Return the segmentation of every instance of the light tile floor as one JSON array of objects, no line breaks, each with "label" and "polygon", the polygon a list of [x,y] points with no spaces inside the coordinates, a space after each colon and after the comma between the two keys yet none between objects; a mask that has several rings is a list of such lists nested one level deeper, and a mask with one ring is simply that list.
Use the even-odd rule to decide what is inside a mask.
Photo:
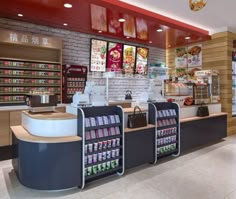
[{"label": "light tile floor", "polygon": [[136,199],[236,199],[236,136],[231,136],[223,141],[194,151],[176,158],[169,158],[161,161],[156,165],[146,165],[127,171],[125,175],[121,177],[116,176],[107,178],[88,185],[85,190],[74,189],[58,192],[39,191],[30,189],[25,187],[19,183],[13,171],[10,160],[0,162],[0,199],[28,199],[45,198],[50,199],[54,198],[65,199]]}]

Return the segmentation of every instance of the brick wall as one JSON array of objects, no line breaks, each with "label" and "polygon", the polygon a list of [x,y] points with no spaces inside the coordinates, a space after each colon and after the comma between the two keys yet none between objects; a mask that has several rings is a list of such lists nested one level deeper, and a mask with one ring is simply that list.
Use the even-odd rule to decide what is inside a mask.
[{"label": "brick wall", "polygon": [[[29,23],[11,20],[10,19],[0,18],[0,28],[3,28],[16,30],[57,37],[62,39],[64,44],[62,53],[63,57],[62,61],[66,64],[77,64],[82,65],[89,66],[90,48],[90,38],[94,38],[103,39],[111,41],[124,43],[134,45],[138,45],[134,43],[125,42],[121,40],[117,40],[108,38],[100,37],[94,35],[81,33],[77,32],[60,29]],[[109,96],[113,99],[119,99],[123,98],[125,91],[128,89],[132,90],[133,92],[134,99],[138,98],[141,93],[146,93],[148,88],[149,82],[147,78],[135,78],[127,78],[111,79],[109,82]],[[166,58],[166,53],[165,49],[163,49],[141,45],[149,48],[149,63],[154,62],[165,62]],[[101,78],[93,78],[90,74],[88,80],[92,80],[96,82],[96,84],[105,85],[105,79]]]}]

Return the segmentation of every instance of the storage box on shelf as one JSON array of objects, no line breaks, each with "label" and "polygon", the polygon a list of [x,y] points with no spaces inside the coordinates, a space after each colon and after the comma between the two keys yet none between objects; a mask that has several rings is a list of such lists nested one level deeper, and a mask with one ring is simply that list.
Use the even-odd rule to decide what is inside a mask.
[{"label": "storage box on shelf", "polygon": [[31,62],[26,60],[24,61],[12,60],[4,59],[0,59],[0,105],[24,104],[25,99],[25,94],[31,91],[36,91],[34,90],[42,91],[46,91],[55,93],[58,97],[58,101],[61,102],[61,66],[59,62]]},{"label": "storage box on shelf", "polygon": [[72,98],[76,91],[77,92],[84,92],[85,86],[86,86],[87,76],[87,68],[86,66],[72,65],[64,65],[63,68],[63,85],[62,83],[63,89],[63,102],[66,103],[70,103],[72,102]]},{"label": "storage box on shelf", "polygon": [[179,155],[180,149],[180,135],[179,114],[179,107],[176,103],[160,102],[162,103],[157,103],[149,104],[149,123],[154,124],[156,128],[156,140],[155,138],[156,146],[156,161],[160,158],[165,157],[171,155]]},{"label": "storage box on shelf", "polygon": [[116,174],[122,175],[124,172],[124,134],[123,115],[123,111],[121,107],[115,106],[109,106],[105,107],[98,107],[78,108],[78,135],[83,138],[83,172],[82,189],[86,183],[109,175]]}]

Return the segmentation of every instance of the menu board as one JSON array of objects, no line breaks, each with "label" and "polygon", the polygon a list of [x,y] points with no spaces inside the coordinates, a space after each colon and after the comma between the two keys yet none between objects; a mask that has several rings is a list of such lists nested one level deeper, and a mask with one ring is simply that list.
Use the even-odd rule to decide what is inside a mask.
[{"label": "menu board", "polygon": [[136,47],[135,46],[125,45],[124,44],[123,51],[123,72],[127,74],[133,74],[134,72],[135,65],[135,61]]},{"label": "menu board", "polygon": [[137,51],[136,64],[136,68],[135,72],[136,74],[140,74],[147,75],[148,67],[148,48],[138,47],[137,46]]},{"label": "menu board", "polygon": [[122,62],[122,52],[123,48],[122,50],[123,45],[119,43],[117,43],[109,42],[108,47],[108,53],[107,57],[108,57],[107,61],[107,65],[108,71],[119,71],[121,70]]},{"label": "menu board", "polygon": [[107,48],[107,41],[92,39],[91,40],[91,47],[90,64],[90,71],[99,71],[103,72],[106,71],[106,66]]}]

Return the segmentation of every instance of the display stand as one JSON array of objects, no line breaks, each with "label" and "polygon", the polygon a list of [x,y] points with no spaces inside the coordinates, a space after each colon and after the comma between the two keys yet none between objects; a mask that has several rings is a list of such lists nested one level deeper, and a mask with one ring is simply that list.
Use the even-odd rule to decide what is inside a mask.
[{"label": "display stand", "polygon": [[78,108],[78,135],[82,137],[82,183],[81,188],[83,188],[86,183],[114,174],[123,175],[124,171],[124,124],[123,122],[124,118],[124,114],[122,108],[118,106],[103,106],[99,107]]},{"label": "display stand", "polygon": [[87,68],[86,66],[72,65],[64,65],[63,68],[63,80],[62,87],[63,93],[62,95],[63,103],[70,103],[72,102],[72,98],[76,91],[77,92],[82,92],[83,94],[86,85],[87,77]]},{"label": "display stand", "polygon": [[161,103],[157,103],[149,104],[149,123],[154,124],[156,129],[156,134],[155,138],[156,158],[155,163],[158,159],[172,155],[177,156],[180,154],[180,133],[179,112],[179,108],[178,104],[174,103],[162,102]]}]

